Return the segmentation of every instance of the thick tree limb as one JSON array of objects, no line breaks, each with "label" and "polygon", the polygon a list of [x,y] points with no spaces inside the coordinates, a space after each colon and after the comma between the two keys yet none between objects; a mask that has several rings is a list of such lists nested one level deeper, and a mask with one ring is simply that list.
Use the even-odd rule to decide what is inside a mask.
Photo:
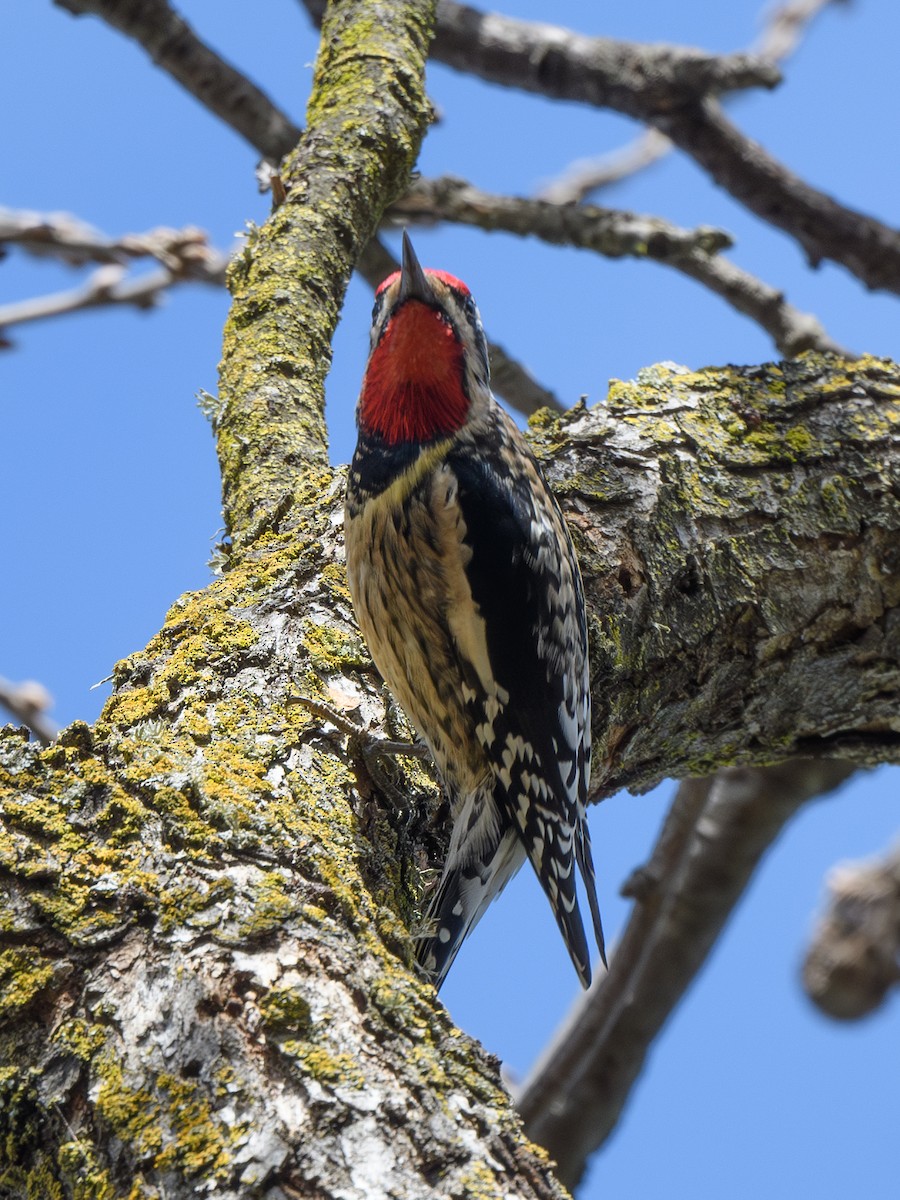
[{"label": "thick tree limb", "polygon": [[[330,343],[352,267],[375,230],[384,207],[406,186],[430,113],[420,82],[406,65],[424,46],[422,23],[428,10],[426,0],[409,1],[409,24],[388,22],[367,38],[353,3],[335,6],[333,20],[326,19],[317,65],[316,83],[332,74],[332,93],[325,99],[315,85],[308,107],[308,127],[296,150],[285,161],[281,171],[287,198],[267,222],[265,237],[275,250],[261,255],[256,237],[248,238],[244,251],[234,262],[230,275],[233,303],[225,338],[219,386],[228,399],[218,425],[218,449],[222,472],[224,513],[230,536],[246,544],[260,534],[260,518],[277,509],[327,465],[327,437],[324,415],[324,381],[331,359]],[[386,86],[394,103],[374,104],[372,96]],[[364,53],[353,46],[352,37],[363,38]],[[259,437],[262,420],[267,436]]]},{"label": "thick tree limb", "polygon": [[[754,87],[774,87],[780,82],[781,74],[771,61],[749,54],[711,55],[695,49],[668,45],[650,45],[582,35],[559,26],[526,21],[495,13],[486,13],[451,0],[440,0],[431,56],[460,71],[552,98],[573,100],[628,111],[633,104],[652,111],[666,111],[704,95]],[[301,0],[315,22],[321,22],[327,0]]]},{"label": "thick tree limb", "polygon": [[900,987],[900,848],[896,847],[880,859],[864,862],[843,864],[835,869],[828,880],[827,908],[814,934],[803,968],[803,979],[809,997],[826,1014],[842,1020],[857,1019],[867,1015],[882,1005],[890,992]]},{"label": "thick tree limb", "polygon": [[571,1188],[580,1180],[589,1155],[603,1143],[613,1128],[642,1069],[649,1047],[696,975],[763,856],[786,823],[805,802],[841,784],[854,768],[840,762],[796,760],[778,767],[725,769],[709,780],[691,780],[681,785],[650,862],[626,884],[626,893],[636,898],[635,910],[611,958],[609,971],[580,999],[523,1086],[517,1101],[530,1135],[556,1159],[561,1180]]},{"label": "thick tree limb", "polygon": [[[112,1197],[138,1186],[188,1198],[202,1182],[225,1200],[284,1193],[402,1195],[431,1200],[502,1187],[528,1200],[561,1195],[543,1162],[523,1140],[491,1062],[449,1025],[431,990],[415,979],[407,927],[416,920],[423,869],[440,857],[440,829],[422,820],[437,801],[434,786],[408,759],[397,765],[402,814],[380,796],[351,742],[345,746],[294,700],[298,692],[335,704],[360,727],[396,734],[352,619],[341,559],[342,472],[310,466],[301,496],[270,510],[215,584],[178,602],[152,644],[117,667],[114,692],[94,730],[74,725],[42,754],[11,730],[0,738],[0,1048],[17,1068],[3,1085],[4,1145],[23,1194],[45,1194],[71,1156],[99,1173]],[[578,541],[589,602],[594,677],[597,792],[809,749],[880,762],[898,755],[900,583],[897,431],[900,426],[900,370],[872,359],[853,364],[811,357],[781,367],[684,374],[661,368],[614,388],[607,408],[544,419],[537,441]],[[722,819],[719,858],[685,859],[736,886],[733,868],[757,836],[750,817],[741,834]],[[252,249],[261,265],[276,226]],[[258,459],[247,453],[233,470],[255,473]],[[710,938],[711,918],[698,924],[699,945]],[[716,889],[699,888],[713,914]],[[681,958],[697,955],[686,934]]]},{"label": "thick tree limb", "polygon": [[758,763],[789,757],[848,757],[858,762],[891,761],[900,753],[900,558],[896,550],[900,528],[900,399],[894,366],[867,357],[852,365],[811,356],[772,367],[699,372],[657,367],[630,383],[613,383],[606,406],[569,414],[538,432],[548,450],[566,444],[565,453],[547,463],[551,478],[565,499],[595,617],[591,646],[595,716],[594,785],[604,794],[623,787],[648,788],[668,776],[699,777],[748,753]]},{"label": "thick tree limb", "polygon": [[790,358],[807,349],[843,352],[828,336],[816,318],[787,304],[784,295],[716,253],[732,244],[728,233],[707,226],[688,231],[660,218],[585,205],[557,205],[545,201],[485,193],[461,179],[447,176],[436,179],[420,179],[392,206],[391,214],[413,221],[447,220],[492,230],[499,229],[521,236],[534,235],[550,243],[576,246],[614,258],[626,256],[659,263],[692,277],[759,324],[772,338],[779,352]]}]

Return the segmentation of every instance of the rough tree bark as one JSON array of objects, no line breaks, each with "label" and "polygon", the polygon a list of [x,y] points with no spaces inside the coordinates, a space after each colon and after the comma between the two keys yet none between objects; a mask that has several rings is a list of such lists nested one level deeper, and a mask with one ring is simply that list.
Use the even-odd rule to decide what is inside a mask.
[{"label": "rough tree bark", "polygon": [[[490,1058],[451,1026],[431,990],[415,978],[406,923],[416,911],[420,864],[434,848],[372,783],[353,744],[335,744],[295,695],[336,703],[359,727],[391,727],[391,716],[352,621],[341,559],[341,470],[310,466],[298,504],[265,525],[213,586],[177,601],[158,637],[117,669],[115,692],[94,729],[75,724],[43,752],[9,729],[3,739],[2,1105],[6,1186],[12,1194],[74,1194],[74,1179],[88,1174],[101,1194],[189,1195],[201,1180],[214,1182],[218,1195],[429,1196],[561,1194],[540,1154],[524,1140]],[[546,421],[537,438],[580,544],[590,598],[595,678],[598,794],[726,764],[825,751],[872,763],[897,757],[898,666],[900,370],[870,358],[853,364],[811,357],[797,363],[687,374],[661,367],[614,388],[607,408]],[[395,781],[415,813],[434,796],[428,780],[412,767]]]},{"label": "rough tree bark", "polygon": [[[114,693],[93,728],[76,723],[43,751],[9,727],[0,734],[0,1188],[8,1196],[192,1197],[562,1197],[546,1156],[526,1139],[491,1058],[457,1030],[413,969],[410,929],[441,844],[434,781],[410,759],[370,771],[359,747],[304,704],[329,703],[361,730],[403,732],[354,626],[341,555],[342,472],[327,465],[321,387],[344,284],[382,209],[406,182],[427,115],[420,81],[431,6],[421,0],[385,7],[377,24],[350,0],[329,10],[306,138],[284,171],[289,197],[236,264],[216,423],[230,541],[221,579],[175,602],[159,635],[116,669]],[[622,786],[648,787],[663,777],[820,754],[866,763],[897,760],[900,729],[900,466],[900,370],[885,362],[809,356],[787,364],[690,372],[662,366],[612,390],[606,407],[538,420],[532,431],[577,538],[591,607],[597,799]]]}]

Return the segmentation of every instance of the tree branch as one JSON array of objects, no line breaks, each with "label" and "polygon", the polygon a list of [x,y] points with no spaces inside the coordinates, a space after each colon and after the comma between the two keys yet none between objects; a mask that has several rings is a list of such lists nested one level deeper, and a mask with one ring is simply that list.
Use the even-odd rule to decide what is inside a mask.
[{"label": "tree branch", "polygon": [[808,994],[821,1011],[837,1019],[850,1020],[866,1016],[882,1005],[890,991],[900,987],[900,848],[896,847],[880,859],[843,865],[834,869],[828,881],[827,908],[816,929],[803,966],[803,980]]},{"label": "tree branch", "polygon": [[787,0],[772,7],[764,15],[764,30],[751,51],[765,60],[781,63],[795,52],[810,23],[826,8],[840,4],[846,5],[849,0]]},{"label": "tree branch", "polygon": [[[555,25],[534,23],[495,13],[486,14],[451,0],[440,0],[431,56],[453,68],[498,83],[558,99],[574,100],[630,112],[635,105],[646,111],[666,111],[704,95],[755,87],[775,87],[782,75],[770,61],[748,54],[716,56],[692,48],[634,43],[582,35]],[[327,0],[301,0],[315,22],[320,22]]]},{"label": "tree branch", "polygon": [[[745,55],[723,60],[671,47],[649,48],[650,58],[625,52],[620,64],[614,52],[608,61],[599,53],[596,62],[582,39],[563,30],[465,9],[466,53],[461,57],[437,37],[432,52],[436,59],[490,81],[557,98],[610,108],[655,126],[695,160],[721,186],[752,211],[797,239],[814,265],[827,258],[842,264],[870,287],[900,292],[900,233],[877,220],[846,207],[802,181],[756,143],[739,132],[710,95],[697,95],[726,89],[730,67],[716,67],[715,63],[750,63],[752,76],[757,61]],[[308,0],[307,7],[316,7],[320,0]],[[765,84],[764,72],[755,81]]]},{"label": "tree branch", "polygon": [[451,221],[490,230],[502,230],[521,236],[534,235],[549,243],[577,246],[614,258],[627,256],[668,266],[700,282],[765,329],[781,353],[790,358],[807,349],[845,353],[825,332],[816,318],[789,305],[781,293],[718,255],[717,251],[732,245],[728,233],[707,226],[688,231],[659,218],[585,205],[557,205],[545,201],[488,194],[455,177],[446,176],[436,179],[418,179],[390,209],[392,216],[418,222]]},{"label": "tree branch", "polygon": [[205,232],[195,227],[186,227],[180,230],[161,226],[141,234],[129,234],[113,239],[73,215],[65,213],[40,213],[31,211],[0,208],[0,245],[13,245],[36,257],[53,257],[72,266],[81,266],[89,262],[104,264],[122,264],[134,259],[153,257],[175,274],[187,272],[195,266],[206,273],[208,255],[215,254],[217,263],[222,263],[224,256],[210,250]]},{"label": "tree branch", "polygon": [[53,700],[46,688],[38,682],[29,680],[17,684],[0,677],[0,705],[6,708],[13,716],[30,730],[39,741],[46,745],[52,743],[57,733],[56,726],[46,718],[46,711],[52,706]]},{"label": "tree branch", "polygon": [[[611,152],[572,163],[565,171],[538,191],[537,198],[556,203],[581,203],[592,193],[631,176],[658,161],[673,149],[671,141],[657,129],[646,129],[631,142]],[[751,53],[778,64],[795,52],[809,24],[824,8],[847,0],[788,0],[767,13],[763,32]]]},{"label": "tree branch", "polygon": [[[900,561],[895,550],[900,541],[900,410],[894,365],[867,357],[854,364],[809,355],[777,366],[695,372],[676,367],[655,367],[628,383],[614,382],[605,406],[573,412],[534,431],[538,447],[546,446],[548,475],[565,502],[594,616],[591,651],[594,710],[594,786],[604,795],[624,787],[641,790],[669,776],[699,778],[747,753],[759,764],[787,757],[846,757],[857,762],[893,761],[900,752]],[[550,454],[565,441],[564,454]]]},{"label": "tree branch", "polygon": [[201,103],[265,155],[278,161],[296,145],[301,131],[261,90],[202,41],[166,0],[53,0],[56,4],[76,16],[94,14],[139,43],[156,63]]},{"label": "tree branch", "polygon": [[[4,210],[0,216],[0,243],[15,244],[32,254],[55,256],[73,265],[91,261],[104,263],[81,288],[0,306],[0,333],[14,326],[95,307],[129,305],[144,309],[154,306],[169,287],[176,283],[200,282],[220,287],[224,285],[229,257],[209,246],[204,232],[192,227],[179,231],[163,228],[114,240],[105,237],[91,227],[65,214],[42,215]],[[124,262],[149,255],[164,265],[162,270],[131,279],[127,278]],[[0,345],[11,345],[4,337]]]},{"label": "tree branch", "polygon": [[628,178],[655,163],[671,151],[672,142],[658,130],[650,128],[644,130],[629,143],[610,152],[590,158],[583,158],[571,163],[560,175],[544,184],[537,191],[534,198],[560,205],[581,204],[592,193]]},{"label": "tree branch", "polygon": [[[308,126],[296,150],[284,161],[281,173],[288,199],[271,215],[261,239],[251,235],[230,273],[233,303],[225,338],[219,390],[229,398],[217,427],[226,525],[233,538],[247,545],[263,532],[265,514],[283,509],[285,499],[311,483],[327,463],[327,436],[324,413],[324,380],[332,358],[330,344],[352,267],[375,230],[385,206],[406,186],[430,113],[422,88],[408,66],[424,48],[423,17],[425,0],[409,1],[409,24],[386,22],[371,33],[355,26],[356,4],[335,6],[332,21],[327,17],[316,70],[329,79],[333,95],[314,89],[308,108]],[[389,88],[393,103],[373,104],[375,89]],[[265,419],[266,438],[259,437],[259,420]]]},{"label": "tree branch", "polygon": [[716,102],[708,99],[654,120],[654,124],[709,173],[712,179],[768,223],[784,230],[800,243],[813,267],[826,258],[842,264],[869,287],[900,293],[900,232],[875,219],[846,207],[801,180],[754,141],[742,134],[730,121]]},{"label": "tree branch", "polygon": [[557,1160],[560,1178],[571,1189],[581,1178],[588,1156],[607,1139],[642,1068],[649,1047],[701,967],[766,850],[804,802],[841,784],[854,768],[838,762],[797,760],[775,768],[723,770],[710,780],[691,780],[681,785],[650,862],[629,881],[624,894],[636,897],[635,910],[610,961],[610,970],[577,1004],[521,1089],[518,1102],[528,1133]]}]

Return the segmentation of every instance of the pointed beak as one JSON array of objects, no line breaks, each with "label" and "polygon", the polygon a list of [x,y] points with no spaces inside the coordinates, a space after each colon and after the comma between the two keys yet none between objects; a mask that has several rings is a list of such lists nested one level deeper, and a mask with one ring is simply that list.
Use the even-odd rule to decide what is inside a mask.
[{"label": "pointed beak", "polygon": [[433,291],[413,249],[412,244],[405,229],[402,238],[402,263],[398,304],[411,299],[415,299],[427,304],[436,304],[436,298]]}]

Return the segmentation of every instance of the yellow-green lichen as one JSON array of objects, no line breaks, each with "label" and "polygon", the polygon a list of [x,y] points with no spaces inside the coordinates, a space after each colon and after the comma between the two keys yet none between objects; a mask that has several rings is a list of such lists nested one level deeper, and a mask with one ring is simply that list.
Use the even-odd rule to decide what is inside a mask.
[{"label": "yellow-green lichen", "polygon": [[108,1171],[101,1163],[94,1147],[85,1140],[78,1139],[62,1143],[59,1147],[57,1153],[60,1174],[67,1186],[67,1191],[73,1200],[113,1200],[117,1193]]},{"label": "yellow-green lichen", "polygon": [[29,947],[11,947],[0,950],[0,1020],[5,1021],[16,1017],[33,1003],[48,988],[53,978],[52,964],[36,949]]},{"label": "yellow-green lichen", "polygon": [[334,1053],[321,1046],[302,1039],[287,1039],[279,1043],[279,1049],[288,1057],[294,1060],[302,1069],[304,1076],[323,1084],[363,1088],[366,1084],[366,1079],[357,1062],[352,1056],[346,1053]]},{"label": "yellow-green lichen", "polygon": [[308,619],[303,622],[303,639],[314,667],[323,671],[332,671],[340,669],[366,667],[371,663],[371,658],[361,638],[356,634],[347,633],[328,624]]},{"label": "yellow-green lichen", "polygon": [[300,908],[300,900],[290,887],[284,873],[272,871],[264,874],[254,885],[250,899],[250,906],[242,909],[238,930],[239,936],[243,938],[261,938],[281,929],[290,920],[296,917]]},{"label": "yellow-green lichen", "polygon": [[259,1000],[258,1005],[265,1024],[270,1031],[277,1032],[289,1031],[299,1036],[308,1033],[312,1024],[310,1003],[296,988],[278,987],[269,991]]},{"label": "yellow-green lichen", "polygon": [[121,1065],[108,1056],[98,1062],[99,1085],[96,1101],[97,1112],[106,1121],[138,1162],[145,1162],[154,1169],[176,1168],[187,1178],[202,1177],[206,1183],[225,1178],[230,1162],[228,1147],[236,1134],[217,1121],[207,1098],[196,1083],[163,1072],[142,1086],[133,1086],[126,1082]]},{"label": "yellow-green lichen", "polygon": [[106,1042],[106,1031],[102,1025],[90,1023],[80,1018],[70,1018],[59,1023],[53,1031],[52,1040],[54,1044],[82,1062],[88,1062],[102,1049]]},{"label": "yellow-green lichen", "polygon": [[209,881],[193,879],[183,885],[168,885],[160,894],[160,923],[163,933],[182,926],[197,928],[216,927],[222,923],[220,906],[229,902],[235,896],[235,885],[230,878],[225,877]]}]

